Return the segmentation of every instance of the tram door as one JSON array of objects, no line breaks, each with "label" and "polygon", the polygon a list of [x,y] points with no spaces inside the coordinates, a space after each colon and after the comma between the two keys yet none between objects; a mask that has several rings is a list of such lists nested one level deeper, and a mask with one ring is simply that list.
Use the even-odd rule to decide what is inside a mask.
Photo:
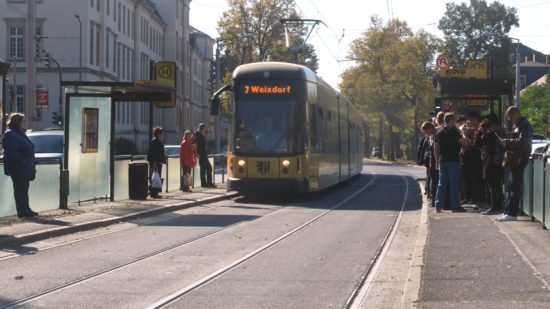
[{"label": "tram door", "polygon": [[65,138],[68,143],[69,194],[68,202],[72,203],[108,197],[109,193],[110,135],[111,124],[110,113],[111,99],[107,97],[70,97],[70,114],[68,119],[69,133]]},{"label": "tram door", "polygon": [[340,147],[339,151],[340,155],[340,181],[343,181],[349,178],[349,169],[350,165],[349,150],[349,128],[348,106],[347,102],[342,100],[338,96],[339,119],[340,143]]}]

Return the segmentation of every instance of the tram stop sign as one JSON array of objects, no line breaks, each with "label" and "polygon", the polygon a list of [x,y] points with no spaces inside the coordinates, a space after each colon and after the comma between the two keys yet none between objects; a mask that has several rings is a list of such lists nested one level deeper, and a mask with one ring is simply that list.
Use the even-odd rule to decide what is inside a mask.
[{"label": "tram stop sign", "polygon": [[159,61],[154,64],[155,78],[156,84],[160,86],[175,89],[171,96],[171,101],[157,101],[153,102],[156,108],[172,108],[176,106],[176,94],[175,96],[176,86],[177,66],[175,62]]}]

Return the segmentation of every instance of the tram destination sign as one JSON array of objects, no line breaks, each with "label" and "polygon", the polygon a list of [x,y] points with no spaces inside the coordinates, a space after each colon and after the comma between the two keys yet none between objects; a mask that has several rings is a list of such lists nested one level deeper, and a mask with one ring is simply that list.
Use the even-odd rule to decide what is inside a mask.
[{"label": "tram destination sign", "polygon": [[292,94],[294,88],[290,85],[265,85],[258,84],[246,83],[241,86],[241,93],[245,95],[287,95]]}]

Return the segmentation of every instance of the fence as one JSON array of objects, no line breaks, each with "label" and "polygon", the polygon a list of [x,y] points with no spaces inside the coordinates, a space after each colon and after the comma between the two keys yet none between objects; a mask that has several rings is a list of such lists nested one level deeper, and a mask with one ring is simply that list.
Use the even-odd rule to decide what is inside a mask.
[{"label": "fence", "polygon": [[[41,156],[37,155],[36,178],[30,185],[29,193],[30,205],[34,211],[44,211],[58,209],[61,207],[62,192],[62,155],[46,156]],[[125,200],[129,198],[129,179],[128,170],[130,162],[146,162],[146,156],[116,156],[114,163],[114,200]],[[0,160],[0,217],[15,215],[16,213],[15,202],[13,196],[13,187],[11,179],[3,174],[3,164]],[[164,190],[167,192],[180,189],[181,173],[179,156],[169,156],[162,176],[164,179]],[[213,182],[225,183],[225,167],[224,163],[225,155],[212,155],[208,157],[213,167]],[[197,167],[192,170],[193,187],[200,186],[199,168]]]},{"label": "fence", "polygon": [[530,159],[528,164],[524,171],[522,205],[522,210],[526,215],[530,216],[532,221],[537,221],[542,223],[545,228],[550,228],[550,157],[536,156]]}]

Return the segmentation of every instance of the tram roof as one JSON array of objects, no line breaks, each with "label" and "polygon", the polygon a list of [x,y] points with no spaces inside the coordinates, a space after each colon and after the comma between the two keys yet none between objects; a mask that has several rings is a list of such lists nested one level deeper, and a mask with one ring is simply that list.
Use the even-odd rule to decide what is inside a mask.
[{"label": "tram roof", "polygon": [[233,79],[280,79],[297,79],[308,80],[314,82],[318,81],[314,72],[310,69],[304,66],[290,63],[278,62],[257,62],[259,63],[254,63],[242,65],[236,68],[233,74]]}]

